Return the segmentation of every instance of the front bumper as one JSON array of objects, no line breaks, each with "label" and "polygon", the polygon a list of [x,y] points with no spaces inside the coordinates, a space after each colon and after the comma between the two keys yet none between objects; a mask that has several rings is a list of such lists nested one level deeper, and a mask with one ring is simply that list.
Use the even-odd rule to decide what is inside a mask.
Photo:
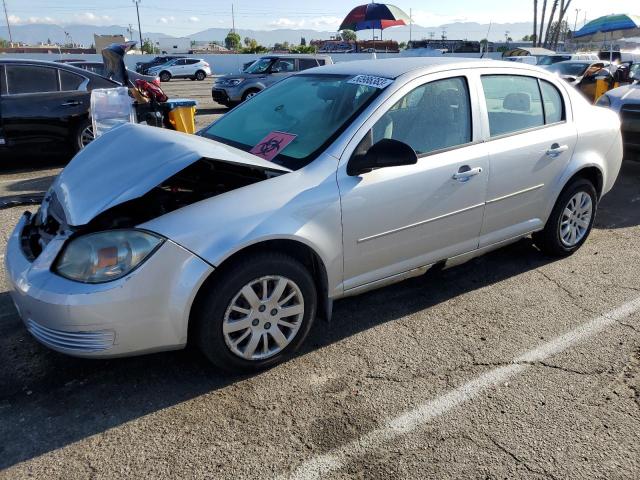
[{"label": "front bumper", "polygon": [[75,356],[104,358],[130,355],[181,348],[186,344],[190,309],[195,295],[202,283],[212,271],[212,267],[201,259],[167,239],[160,248],[138,268],[123,278],[103,284],[85,284],[68,280],[51,272],[51,266],[64,244],[64,238],[54,238],[34,261],[30,262],[22,251],[20,235],[29,217],[25,214],[8,240],[5,263],[14,303],[29,332],[40,342],[57,351]]},{"label": "front bumper", "polygon": [[221,100],[226,99],[227,104],[230,103],[238,103],[242,101],[242,94],[244,93],[244,89],[242,84],[234,87],[225,87],[218,85],[214,84],[212,91],[212,96],[214,100],[219,103],[216,97],[219,97]]}]

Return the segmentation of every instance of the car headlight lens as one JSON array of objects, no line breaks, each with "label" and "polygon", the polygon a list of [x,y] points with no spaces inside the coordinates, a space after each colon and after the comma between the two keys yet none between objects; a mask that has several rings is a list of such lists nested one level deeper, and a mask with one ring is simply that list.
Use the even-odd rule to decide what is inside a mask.
[{"label": "car headlight lens", "polygon": [[226,86],[233,87],[238,85],[244,81],[244,79],[225,79],[221,80],[220,84]]},{"label": "car headlight lens", "polygon": [[65,248],[55,265],[55,272],[68,279],[85,283],[102,283],[118,279],[128,274],[147,259],[163,241],[163,238],[148,232],[137,230],[114,230],[84,235],[72,240]]},{"label": "car headlight lens", "polygon": [[610,107],[611,105],[611,100],[609,96],[605,94],[604,94],[599,97],[599,98],[596,103],[596,105],[606,107]]}]

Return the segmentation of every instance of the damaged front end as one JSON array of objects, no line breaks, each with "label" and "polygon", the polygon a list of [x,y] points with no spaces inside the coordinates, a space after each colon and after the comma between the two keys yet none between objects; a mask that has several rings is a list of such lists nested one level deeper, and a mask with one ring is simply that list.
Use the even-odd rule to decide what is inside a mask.
[{"label": "damaged front end", "polygon": [[106,230],[131,228],[191,204],[281,175],[289,170],[237,149],[207,139],[136,125],[124,125],[103,136],[74,158],[52,185],[37,213],[29,218],[21,234],[21,244],[25,256],[32,261],[37,258],[49,242],[56,237],[67,238]]}]

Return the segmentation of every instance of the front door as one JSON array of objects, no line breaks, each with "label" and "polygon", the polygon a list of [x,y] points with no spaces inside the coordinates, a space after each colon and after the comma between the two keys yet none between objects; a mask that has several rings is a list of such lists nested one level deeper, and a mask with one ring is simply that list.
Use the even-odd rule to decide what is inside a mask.
[{"label": "front door", "polygon": [[342,160],[338,171],[338,181],[342,205],[344,264],[344,287],[345,291],[476,249],[481,228],[488,174],[488,157],[485,144],[473,142],[480,131],[475,127],[478,118],[472,105],[468,79],[464,76],[430,81],[416,80],[410,88],[404,88],[388,101],[390,106],[360,141],[356,151],[366,151],[367,147],[384,138],[399,140],[411,146],[420,157],[416,165],[384,168],[356,176],[346,175],[347,158]]},{"label": "front door", "polygon": [[482,75],[482,81],[489,127],[487,147],[490,155],[491,175],[488,186],[484,223],[480,240],[480,247],[517,237],[542,227],[551,192],[571,158],[577,139],[577,134],[573,123],[567,121],[569,114],[565,93],[551,83],[534,77],[510,74]]}]

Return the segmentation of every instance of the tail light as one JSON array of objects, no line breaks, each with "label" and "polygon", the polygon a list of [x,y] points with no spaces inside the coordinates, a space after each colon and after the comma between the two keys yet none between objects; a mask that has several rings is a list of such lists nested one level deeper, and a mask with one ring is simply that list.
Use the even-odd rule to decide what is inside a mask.
[{"label": "tail light", "polygon": [[203,62],[204,64],[204,66],[209,67],[210,66],[207,62]]}]

